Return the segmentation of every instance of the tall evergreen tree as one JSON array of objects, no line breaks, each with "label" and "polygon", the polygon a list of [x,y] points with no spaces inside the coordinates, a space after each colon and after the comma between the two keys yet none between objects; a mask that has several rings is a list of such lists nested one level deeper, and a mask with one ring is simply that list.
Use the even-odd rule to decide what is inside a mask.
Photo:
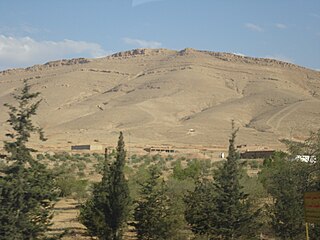
[{"label": "tall evergreen tree", "polygon": [[12,129],[10,133],[5,135],[12,140],[4,142],[4,147],[8,154],[6,167],[1,169],[0,186],[0,239],[42,239],[46,238],[45,234],[49,225],[52,214],[53,201],[55,200],[56,196],[53,177],[43,164],[35,160],[30,153],[36,150],[26,147],[29,139],[33,133],[38,133],[41,140],[45,140],[42,129],[35,126],[32,121],[32,116],[36,115],[36,112],[41,100],[34,102],[34,99],[38,97],[39,93],[30,93],[30,86],[27,81],[24,81],[24,85],[20,94],[14,95],[14,99],[18,101],[18,106],[5,104],[9,109],[9,117],[8,122]]},{"label": "tall evergreen tree", "polygon": [[155,166],[151,166],[149,169],[149,177],[146,182],[141,184],[141,189],[140,194],[141,198],[137,202],[137,204],[134,210],[134,221],[133,225],[137,233],[138,239],[145,240],[163,240],[172,239],[177,229],[176,228],[174,218],[174,212],[173,212],[171,199],[168,197],[167,188],[164,182],[159,179],[161,175],[161,171]]},{"label": "tall evergreen tree", "polygon": [[206,235],[208,239],[238,239],[243,236],[247,236],[251,234],[252,226],[253,221],[258,212],[252,212],[251,206],[247,194],[245,194],[239,181],[241,171],[241,167],[238,162],[239,156],[235,148],[235,140],[237,131],[232,126],[232,134],[229,140],[229,153],[226,161],[216,172],[212,180],[206,179],[199,180],[196,186],[195,191],[191,193],[185,198],[186,206],[185,216],[187,221],[191,226],[193,232],[200,235]]},{"label": "tall evergreen tree", "polygon": [[191,229],[194,234],[204,236],[208,239],[215,235],[213,227],[215,220],[213,217],[213,213],[217,210],[213,200],[215,196],[215,191],[214,186],[212,180],[210,180],[205,178],[201,178],[197,180],[196,185],[194,191],[190,192],[186,195],[184,199],[185,203],[185,218]]},{"label": "tall evergreen tree", "polygon": [[99,183],[94,186],[92,197],[84,203],[80,210],[80,220],[87,228],[90,234],[104,240],[121,240],[122,238],[124,228],[128,219],[130,202],[129,190],[127,182],[124,175],[124,171],[126,154],[124,147],[123,135],[121,131],[120,134],[117,149],[116,158],[114,162],[110,164],[106,158],[105,160],[102,179]]},{"label": "tall evergreen tree", "polygon": [[253,213],[248,199],[248,195],[244,193],[243,189],[239,181],[241,172],[241,167],[238,162],[239,158],[239,155],[235,148],[235,140],[237,131],[233,126],[233,131],[230,139],[229,140],[229,148],[227,160],[214,177],[214,183],[216,194],[214,199],[214,203],[216,210],[213,214],[213,218],[215,221],[213,225],[213,230],[220,239],[239,239],[240,236],[244,236],[250,234],[250,230],[252,226],[252,222],[257,212]]}]

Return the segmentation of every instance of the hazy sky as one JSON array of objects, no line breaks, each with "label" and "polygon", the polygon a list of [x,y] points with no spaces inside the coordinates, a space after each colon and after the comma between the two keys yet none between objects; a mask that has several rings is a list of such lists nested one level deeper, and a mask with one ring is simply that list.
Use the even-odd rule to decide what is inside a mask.
[{"label": "hazy sky", "polygon": [[29,66],[35,64],[41,64],[51,60],[79,57],[100,57],[116,52],[136,48],[166,48],[180,50],[189,47],[197,49],[242,54],[249,56],[273,58],[291,62],[315,69],[320,69],[320,0],[0,0],[0,69]]}]

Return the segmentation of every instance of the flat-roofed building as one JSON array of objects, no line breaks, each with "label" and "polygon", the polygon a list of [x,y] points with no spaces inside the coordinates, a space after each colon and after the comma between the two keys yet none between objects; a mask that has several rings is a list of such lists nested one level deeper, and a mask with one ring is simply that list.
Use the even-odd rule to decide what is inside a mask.
[{"label": "flat-roofed building", "polygon": [[240,158],[243,159],[251,159],[266,158],[270,157],[274,154],[275,150],[258,150],[252,151],[248,150],[240,154]]},{"label": "flat-roofed building", "polygon": [[71,146],[71,150],[82,150],[95,151],[99,151],[103,150],[103,149],[102,145],[93,145],[87,144],[89,145],[75,145]]},{"label": "flat-roofed building", "polygon": [[149,153],[174,153],[177,151],[170,146],[160,146],[156,147],[148,147],[143,149]]}]

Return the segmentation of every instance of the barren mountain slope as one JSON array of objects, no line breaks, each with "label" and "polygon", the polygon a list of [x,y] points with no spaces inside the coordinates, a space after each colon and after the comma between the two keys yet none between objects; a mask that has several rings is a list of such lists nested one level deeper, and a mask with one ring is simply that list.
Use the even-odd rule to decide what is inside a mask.
[{"label": "barren mountain slope", "polygon": [[[278,139],[286,137],[301,138],[307,135],[309,130],[314,130],[320,127],[320,72],[314,71],[291,64],[274,60],[243,57],[231,54],[209,52],[186,49],[178,52],[164,49],[139,49],[120,53],[109,57],[97,59],[78,59],[57,61],[24,69],[8,70],[0,73],[0,103],[12,102],[12,94],[16,88],[21,87],[23,79],[29,79],[34,91],[41,91],[43,100],[35,121],[43,127],[49,139],[48,144],[52,146],[94,142],[107,143],[114,143],[121,129],[126,133],[131,144],[169,144],[226,145],[230,130],[230,123],[233,118],[240,129],[237,141],[244,144],[272,145],[278,143]],[[2,133],[8,127],[5,121],[8,117],[5,108],[1,104],[0,128]],[[189,129],[194,129],[191,135]]]}]

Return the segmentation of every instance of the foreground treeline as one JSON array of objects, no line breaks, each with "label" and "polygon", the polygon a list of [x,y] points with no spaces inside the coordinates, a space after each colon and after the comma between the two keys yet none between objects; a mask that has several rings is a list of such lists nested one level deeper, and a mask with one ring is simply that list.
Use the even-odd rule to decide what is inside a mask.
[{"label": "foreground treeline", "polygon": [[[123,145],[123,137],[121,133],[115,160],[107,159],[105,162],[102,181],[94,185],[92,194],[80,209],[80,220],[88,229],[89,233],[102,239],[122,239],[121,235],[129,229],[134,232],[138,239],[195,239],[199,240],[216,239],[303,239],[305,234],[303,203],[303,194],[307,191],[320,191],[320,168],[318,163],[304,162],[293,160],[298,153],[302,152],[319,159],[320,147],[320,131],[312,134],[304,143],[287,142],[289,153],[279,152],[261,162],[257,161],[239,161],[239,155],[234,146],[237,130],[233,129],[230,139],[228,160],[212,164],[207,160],[189,160],[183,168],[181,163],[184,159],[173,160],[170,156],[165,159],[158,155],[153,156],[149,163],[148,158],[141,157],[142,164],[131,174],[125,168],[123,150],[118,154]],[[310,239],[319,239],[320,233],[318,225],[310,225]],[[248,170],[259,170],[258,175],[248,176]],[[168,171],[167,162],[172,162],[172,172]],[[129,179],[124,178],[124,172],[128,175]],[[119,174],[119,178],[115,178],[114,174]],[[135,155],[134,162],[139,162]]]},{"label": "foreground treeline", "polygon": [[[89,235],[108,240],[118,240],[132,237],[149,240],[156,239],[195,239],[199,240],[218,239],[303,239],[305,234],[304,226],[303,197],[305,191],[320,191],[320,130],[314,133],[304,142],[285,141],[288,147],[288,153],[278,152],[262,162],[256,161],[240,161],[235,146],[237,130],[232,126],[227,160],[215,163],[207,160],[154,156],[126,156],[123,133],[120,133],[117,148],[107,157],[97,154],[73,155],[65,154],[34,154],[35,150],[26,146],[32,134],[38,134],[41,141],[46,140],[41,129],[33,125],[31,118],[35,115],[40,102],[35,100],[40,93],[30,93],[30,87],[26,81],[20,94],[15,96],[17,106],[7,105],[9,112],[8,122],[12,128],[7,135],[9,140],[3,143],[8,156],[0,165],[0,239],[58,239],[62,237],[49,235],[54,204],[60,197],[73,196],[79,200],[80,208],[79,221],[86,226]],[[320,239],[320,225],[310,225],[310,239]],[[297,155],[305,155],[314,156],[315,162],[303,162],[294,160]],[[101,174],[101,180],[91,183],[88,179],[95,174]],[[258,174],[248,175],[249,170],[258,170]]]}]

